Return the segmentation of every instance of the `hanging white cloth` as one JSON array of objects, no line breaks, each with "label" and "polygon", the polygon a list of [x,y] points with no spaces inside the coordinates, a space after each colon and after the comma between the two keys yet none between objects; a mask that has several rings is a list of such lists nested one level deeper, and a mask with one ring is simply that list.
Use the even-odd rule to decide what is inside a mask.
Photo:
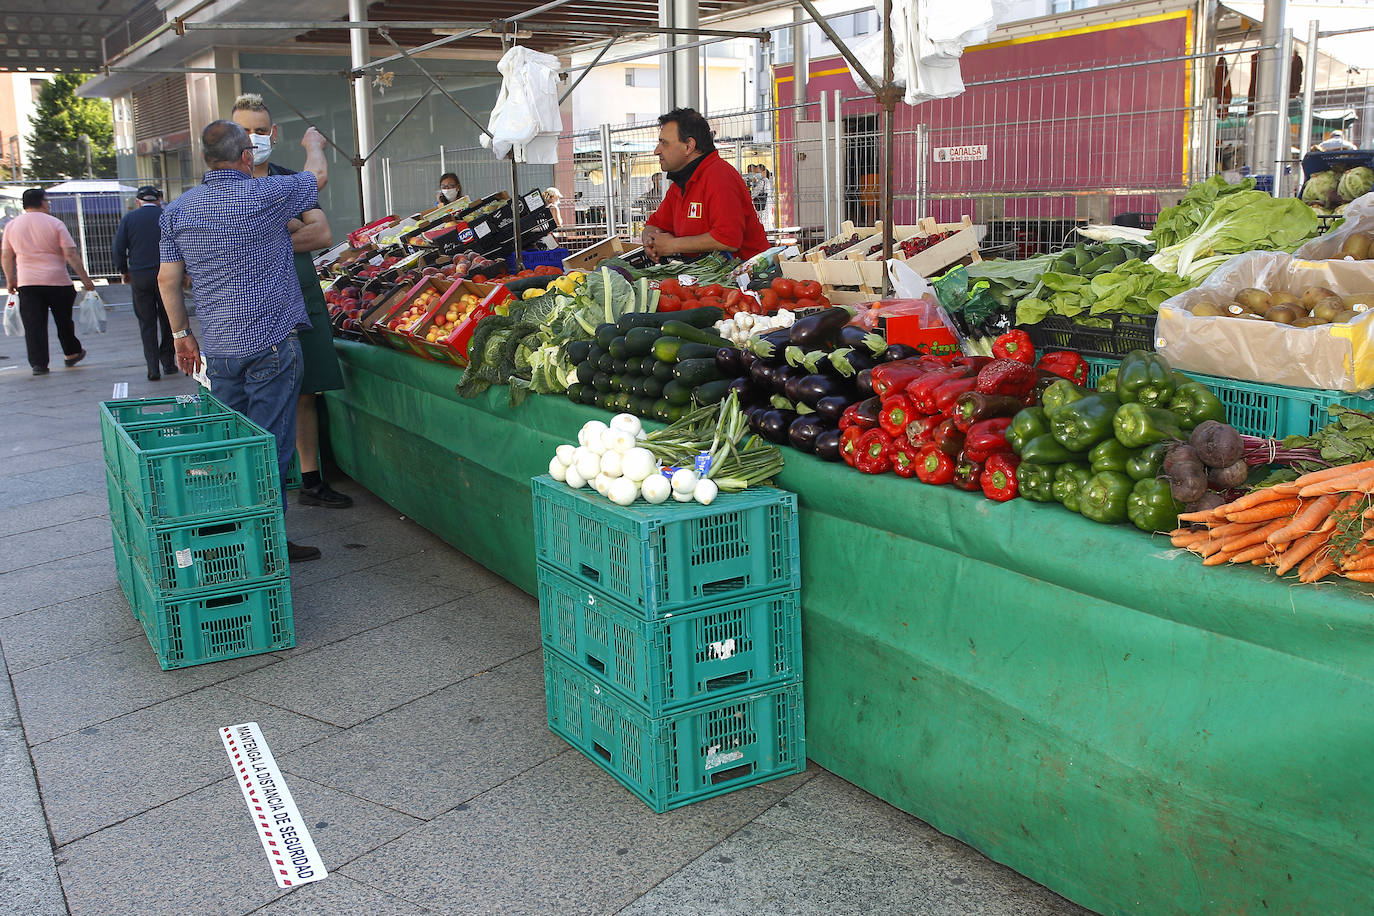
[{"label": "hanging white cloth", "polygon": [[[891,23],[894,45],[894,82],[905,89],[904,101],[912,105],[929,100],[954,97],[965,91],[959,63],[965,47],[985,41],[1010,9],[1010,0],[894,0]],[[883,35],[880,31],[855,45],[854,50],[858,58],[875,78],[881,75],[883,67]],[[857,86],[869,89],[856,74],[852,75]]]},{"label": "hanging white cloth", "polygon": [[483,135],[480,141],[500,158],[513,150],[516,161],[539,164],[556,164],[558,160],[558,140],[562,127],[558,98],[558,58],[517,45],[508,50],[497,65],[502,75],[502,86],[488,124],[491,137]]}]

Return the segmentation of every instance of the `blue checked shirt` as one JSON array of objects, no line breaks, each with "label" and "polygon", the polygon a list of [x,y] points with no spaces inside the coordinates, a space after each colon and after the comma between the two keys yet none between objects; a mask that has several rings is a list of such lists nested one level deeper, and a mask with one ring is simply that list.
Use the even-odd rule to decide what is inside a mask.
[{"label": "blue checked shirt", "polygon": [[239,358],[253,355],[284,340],[291,331],[310,322],[295,269],[287,221],[319,205],[316,177],[310,172],[254,179],[234,170],[208,170],[204,183],[182,194],[162,211],[160,254],[162,262],[184,261],[194,284],[196,312],[202,323],[200,347],[205,356]]}]

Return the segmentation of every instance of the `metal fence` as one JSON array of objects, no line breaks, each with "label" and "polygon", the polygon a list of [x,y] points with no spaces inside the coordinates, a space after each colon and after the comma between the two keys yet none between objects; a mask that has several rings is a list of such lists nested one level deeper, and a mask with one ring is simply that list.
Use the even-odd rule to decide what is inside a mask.
[{"label": "metal fence", "polygon": [[[440,176],[447,172],[454,172],[458,177],[464,194],[475,200],[499,191],[512,192],[512,171],[509,161],[498,159],[488,150],[482,147],[456,148],[441,146],[438,153],[427,156],[404,159],[385,158],[381,160],[381,182],[384,212],[403,215],[422,211],[436,205]],[[536,187],[545,188],[554,184],[555,166],[522,164],[515,170],[516,194]]]},{"label": "metal fence", "polygon": [[62,221],[77,244],[77,249],[88,272],[94,278],[118,279],[121,274],[115,269],[113,242],[121,218],[135,203],[132,195],[105,192],[52,194],[48,197],[52,215]]}]

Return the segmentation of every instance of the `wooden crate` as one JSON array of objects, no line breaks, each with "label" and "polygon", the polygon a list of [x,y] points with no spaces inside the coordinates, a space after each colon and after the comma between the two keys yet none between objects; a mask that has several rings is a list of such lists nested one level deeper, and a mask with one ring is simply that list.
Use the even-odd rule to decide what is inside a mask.
[{"label": "wooden crate", "polygon": [[856,234],[860,235],[862,241],[851,247],[856,247],[879,231],[879,227],[856,227],[850,220],[842,221],[840,232],[836,235],[800,255],[798,258],[782,261],[780,267],[783,276],[790,279],[822,281],[822,262],[828,260],[823,253],[825,247],[846,239]]},{"label": "wooden crate", "polygon": [[[930,218],[924,218],[916,226],[895,226],[893,232],[895,260],[907,261],[923,276],[929,276],[964,259],[978,260],[976,229],[967,216],[959,223],[941,224]],[[825,261],[821,267],[821,279],[826,286],[853,287],[863,290],[880,290],[883,284],[885,268],[881,251],[869,254],[868,250],[875,240],[866,239],[833,259]],[[951,231],[954,235],[910,259],[894,245],[915,236]]]},{"label": "wooden crate", "polygon": [[571,255],[563,260],[563,268],[565,273],[577,270],[586,272],[594,269],[602,260],[610,258],[620,258],[642,250],[642,248],[627,240],[613,236],[596,243]]}]

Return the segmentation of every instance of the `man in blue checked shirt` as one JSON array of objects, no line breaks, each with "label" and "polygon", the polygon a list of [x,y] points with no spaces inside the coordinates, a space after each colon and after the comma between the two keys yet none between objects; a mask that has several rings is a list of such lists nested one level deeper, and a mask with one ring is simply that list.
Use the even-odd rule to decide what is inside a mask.
[{"label": "man in blue checked shirt", "polygon": [[[297,401],[301,382],[301,352],[296,329],[310,322],[294,265],[288,221],[318,206],[318,190],[328,181],[323,138],[313,127],[301,139],[307,154],[303,172],[253,179],[254,145],[242,128],[231,121],[217,119],[206,127],[201,138],[207,170],[203,183],[178,197],[162,212],[159,285],[173,334],[178,368],[189,374],[196,372],[203,352],[214,395],[275,435],[281,479],[284,483],[296,442]],[[203,342],[191,333],[181,285],[188,270],[194,281]],[[292,563],[320,557],[318,548],[287,543]]]}]

